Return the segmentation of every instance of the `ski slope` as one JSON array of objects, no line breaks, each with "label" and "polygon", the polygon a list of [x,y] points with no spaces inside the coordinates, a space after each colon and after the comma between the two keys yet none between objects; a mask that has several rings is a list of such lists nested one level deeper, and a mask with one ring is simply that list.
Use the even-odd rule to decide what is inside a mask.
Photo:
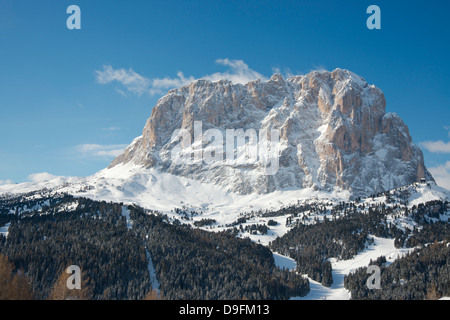
[{"label": "ski slope", "polygon": [[[378,237],[373,237],[375,241],[352,259],[339,261],[334,258],[330,259],[332,266],[333,283],[330,287],[326,287],[316,281],[309,278],[310,286],[310,293],[304,297],[294,297],[293,300],[349,300],[351,296],[350,292],[344,288],[344,277],[355,270],[361,267],[367,267],[371,260],[375,260],[381,256],[385,256],[388,264],[392,263],[396,259],[401,257],[413,249],[407,249],[403,248],[399,249],[395,248],[394,243],[394,239],[386,239]],[[295,271],[296,265],[294,260],[288,257],[285,257],[277,253],[274,253],[275,262],[277,266]]]}]

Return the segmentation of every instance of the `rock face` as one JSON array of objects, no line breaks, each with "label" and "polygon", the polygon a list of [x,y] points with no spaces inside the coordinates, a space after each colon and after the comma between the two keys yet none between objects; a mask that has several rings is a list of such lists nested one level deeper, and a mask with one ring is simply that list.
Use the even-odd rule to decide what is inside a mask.
[{"label": "rock face", "polygon": [[[136,138],[123,154],[111,162],[110,167],[129,162],[206,182],[210,182],[229,187],[230,191],[245,194],[254,192],[267,193],[277,190],[297,188],[311,188],[328,191],[338,188],[352,191],[355,196],[368,195],[406,185],[424,178],[434,180],[425,167],[422,151],[412,142],[407,126],[396,114],[385,112],[386,102],[382,91],[359,76],[347,70],[337,69],[333,71],[315,71],[303,76],[295,76],[285,79],[277,73],[267,81],[253,81],[243,85],[223,80],[216,82],[197,80],[186,86],[172,90],[158,101],[145,125],[142,136]],[[252,131],[269,136],[275,129],[279,134],[278,150],[270,149],[272,153],[277,155],[277,170],[268,175],[264,170],[268,164],[261,161],[232,161],[230,155],[223,157],[223,161],[209,163],[202,161],[214,141],[226,152],[226,129],[243,130],[246,134]],[[178,129],[185,129],[188,145],[183,154],[198,161],[175,162],[173,156],[175,148],[181,144],[174,133]],[[209,131],[217,133],[221,132],[225,140],[216,140],[204,133]],[[196,124],[200,124],[203,137],[199,139]]]}]

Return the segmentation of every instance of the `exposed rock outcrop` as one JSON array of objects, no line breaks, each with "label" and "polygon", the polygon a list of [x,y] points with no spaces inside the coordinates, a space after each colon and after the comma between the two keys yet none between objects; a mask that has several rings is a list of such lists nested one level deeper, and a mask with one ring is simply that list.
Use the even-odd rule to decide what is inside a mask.
[{"label": "exposed rock outcrop", "polygon": [[[382,91],[359,76],[347,70],[337,69],[333,71],[315,71],[303,76],[295,76],[285,79],[277,73],[267,81],[253,81],[243,85],[224,80],[213,82],[205,80],[197,80],[186,86],[169,91],[167,95],[161,98],[153,109],[141,136],[135,139],[125,152],[113,161],[109,167],[130,162],[147,167],[153,167],[163,171],[229,187],[230,191],[245,194],[254,192],[267,193],[282,189],[311,187],[323,190],[330,190],[337,187],[350,190],[356,195],[367,195],[409,184],[422,178],[433,179],[425,167],[422,152],[412,141],[407,126],[396,114],[385,112],[386,101]],[[280,138],[277,155],[278,169],[271,175],[264,171],[267,162],[228,162],[225,155],[222,162],[189,161],[179,164],[173,161],[173,150],[179,144],[179,139],[172,139],[176,129],[184,129],[189,133],[191,146],[192,154],[193,159],[204,156],[212,142],[204,136],[200,147],[200,140],[195,140],[198,128],[194,125],[200,123],[202,132],[212,129],[221,131],[223,138],[223,154],[226,154],[226,129],[269,133],[273,129],[278,130]]]}]

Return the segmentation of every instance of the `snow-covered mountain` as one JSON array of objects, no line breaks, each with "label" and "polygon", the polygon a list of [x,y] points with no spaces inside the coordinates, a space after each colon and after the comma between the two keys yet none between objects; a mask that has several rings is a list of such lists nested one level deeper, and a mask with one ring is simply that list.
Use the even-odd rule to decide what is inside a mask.
[{"label": "snow-covered mountain", "polygon": [[[316,201],[336,204],[342,201],[349,201],[354,197],[350,191],[337,189],[330,192],[311,188],[284,190],[278,190],[271,193],[261,194],[256,193],[246,194],[231,193],[226,187],[204,182],[159,171],[153,168],[147,168],[129,163],[102,170],[89,177],[57,177],[51,180],[39,182],[29,182],[18,184],[0,186],[0,198],[22,196],[27,199],[32,199],[52,197],[62,193],[104,201],[136,205],[166,214],[175,219],[180,219],[180,215],[176,213],[174,209],[181,209],[185,212],[197,212],[202,214],[192,220],[207,218],[213,219],[224,225],[234,222],[240,214],[246,212],[271,210],[275,211],[281,208],[304,202]],[[433,182],[426,183],[415,183],[391,190],[394,194],[397,190],[407,189],[408,195],[409,207],[435,200],[443,200],[450,201],[450,191],[438,186]],[[382,193],[375,198],[369,197],[363,199],[380,203],[387,202]],[[288,230],[283,228],[277,231],[272,235],[279,236],[283,234]],[[259,238],[263,242],[267,242]]]},{"label": "snow-covered mountain", "polygon": [[[432,177],[425,167],[422,152],[412,141],[407,127],[397,115],[385,112],[385,99],[381,90],[369,84],[359,76],[347,70],[336,69],[332,72],[316,71],[304,76],[295,76],[286,80],[276,74],[267,81],[253,81],[244,85],[223,81],[198,80],[185,87],[173,90],[159,100],[146,124],[142,135],[134,140],[129,147],[106,168],[89,177],[71,178],[59,177],[49,180],[0,187],[0,195],[9,193],[18,194],[44,189],[114,202],[135,203],[143,207],[167,213],[176,208],[187,208],[213,215],[220,214],[231,221],[241,212],[256,210],[275,210],[303,199],[349,200],[361,196],[365,197],[384,191],[412,184],[423,178],[432,183],[433,189],[422,189],[433,199],[449,199],[449,193],[435,185]],[[195,141],[196,126],[200,121],[203,131],[213,129],[227,137],[226,130],[279,130],[280,138],[278,169],[274,174],[265,174],[263,162],[243,163],[238,161],[213,163],[187,161],[178,165],[172,161],[177,142],[173,138],[174,132],[184,127],[194,140],[187,152],[196,155],[200,141]],[[204,155],[211,144],[202,141]],[[237,157],[245,158],[245,152],[235,151]],[[227,148],[225,140],[219,147]]]},{"label": "snow-covered mountain", "polygon": [[[144,207],[164,212],[183,207],[210,213],[219,213],[232,219],[240,212],[262,209],[275,209],[305,199],[347,200],[361,196],[366,196],[412,184],[423,178],[433,183],[433,178],[425,167],[422,152],[412,141],[407,127],[396,114],[385,113],[385,99],[381,90],[369,84],[359,76],[347,70],[336,69],[332,72],[316,71],[304,76],[295,76],[286,80],[276,74],[267,81],[253,81],[243,85],[222,80],[214,82],[199,79],[184,87],[173,90],[159,100],[145,126],[142,136],[135,139],[122,155],[113,160],[110,166],[87,178],[57,177],[51,180],[0,187],[0,195],[8,193],[20,194],[46,188],[55,191],[115,202],[134,203]],[[178,146],[172,135],[182,127],[195,138],[195,124],[201,122],[202,131],[214,129],[225,134],[227,129],[241,130],[279,130],[280,136],[278,171],[271,175],[264,172],[264,163],[259,161],[252,163],[227,162],[213,163],[187,161],[180,164],[172,163],[173,150]],[[187,152],[195,156],[199,142],[194,140]],[[441,189],[432,196],[436,199],[449,197],[445,190]],[[208,151],[208,144],[203,140],[203,154]],[[245,154],[235,150],[237,157],[245,158]],[[221,146],[226,150],[226,140]]]},{"label": "snow-covered mountain", "polygon": [[[330,255],[327,259],[332,267],[332,286],[310,279],[310,292],[303,299],[348,299],[353,296],[345,284],[345,277],[383,255],[388,265],[415,249],[395,244],[402,236],[420,230],[427,224],[438,222],[435,237],[443,238],[445,234],[438,226],[448,224],[450,216],[450,191],[437,186],[425,167],[422,152],[412,141],[407,127],[396,114],[385,113],[385,100],[382,91],[350,71],[338,69],[331,72],[316,72],[287,79],[275,74],[266,82],[257,81],[236,85],[228,81],[214,82],[199,80],[187,86],[171,91],[158,102],[146,124],[142,135],[134,140],[129,147],[106,168],[88,177],[54,177],[48,174],[48,179],[19,184],[0,186],[0,213],[8,215],[45,215],[51,212],[74,212],[86,198],[118,203],[128,230],[139,224],[131,219],[129,204],[135,204],[146,209],[148,213],[162,214],[170,224],[181,224],[214,232],[227,231],[241,238],[248,238],[272,249],[276,267],[295,270],[297,261],[288,255],[292,246],[288,237],[284,245],[272,246],[277,240],[291,234],[299,225],[311,225],[342,218],[351,212],[363,216],[370,215],[373,210],[383,210],[383,219],[378,222],[381,231],[384,226],[399,231],[395,237],[368,235],[365,245],[349,259]],[[150,252],[146,251],[150,276],[155,288],[160,288]],[[0,235],[9,237],[11,222],[4,220],[0,225]],[[279,134],[279,144],[264,139]],[[66,194],[74,195],[69,201],[58,204],[58,199],[67,198]],[[256,158],[250,151],[256,139]],[[232,144],[226,144],[231,136]]]},{"label": "snow-covered mountain", "polygon": [[[228,191],[241,194],[266,194],[282,190],[297,190],[305,188],[324,191],[347,190],[354,196],[364,196],[417,182],[422,178],[433,182],[432,176],[425,167],[422,152],[412,141],[407,127],[397,114],[385,113],[386,101],[381,90],[348,70],[337,69],[333,71],[315,71],[303,76],[295,76],[285,79],[277,73],[267,81],[252,81],[244,85],[223,80],[214,82],[203,80],[197,80],[186,86],[172,90],[158,101],[145,125],[142,136],[136,138],[124,152],[112,162],[107,171],[126,164],[131,164],[223,187]],[[262,147],[264,138],[279,138],[278,144],[268,144],[267,150]],[[173,155],[181,157],[185,161],[178,161]],[[267,167],[275,170],[268,174]],[[250,148],[256,142],[257,149]]]}]

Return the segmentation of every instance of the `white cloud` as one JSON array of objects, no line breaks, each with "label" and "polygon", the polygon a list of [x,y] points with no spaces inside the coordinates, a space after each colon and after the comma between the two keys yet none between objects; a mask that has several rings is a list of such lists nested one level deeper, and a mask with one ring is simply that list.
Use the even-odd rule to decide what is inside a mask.
[{"label": "white cloud", "polygon": [[120,127],[110,126],[112,127],[102,128],[102,131],[116,131],[120,130]]},{"label": "white cloud", "polygon": [[112,158],[116,157],[122,153],[127,146],[128,145],[122,144],[107,145],[91,144],[81,144],[83,145],[78,145],[73,148],[73,151],[82,157],[99,158]]},{"label": "white cloud", "polygon": [[287,68],[283,68],[283,71],[281,68],[277,67],[273,67],[272,70],[272,74],[280,74],[286,79],[291,77],[295,75],[291,70],[292,69]]},{"label": "white cloud", "polygon": [[[153,95],[166,93],[168,90],[186,85],[197,79],[193,76],[186,77],[182,71],[177,72],[177,77],[153,78],[147,78],[137,73],[132,69],[115,69],[109,65],[104,65],[102,70],[96,72],[96,78],[98,83],[103,84],[108,84],[117,82],[124,86],[128,92],[139,95],[146,93]],[[229,68],[227,71],[214,73],[199,78],[214,81],[226,79],[235,83],[239,83],[244,84],[257,79],[265,80],[266,79],[263,75],[252,69],[242,60],[225,59],[217,59],[216,63]],[[125,96],[127,93],[120,89],[116,89],[119,93]]]},{"label": "white cloud", "polygon": [[151,85],[148,89],[148,92],[152,95],[159,94],[163,94],[167,91],[171,89],[180,87],[188,84],[194,81],[196,79],[192,76],[186,78],[182,72],[178,72],[177,74],[177,78],[168,78],[170,77],[163,78],[156,78],[151,80]]},{"label": "white cloud", "polygon": [[242,60],[231,60],[227,58],[225,59],[217,59],[216,63],[230,68],[230,70],[222,73],[218,72],[213,74],[202,77],[202,78],[207,80],[216,81],[224,79],[231,81],[234,83],[246,84],[250,81],[258,79],[265,80],[267,79],[264,76],[256,71],[249,68],[247,64]]},{"label": "white cloud", "polygon": [[104,65],[102,71],[96,71],[97,76],[96,77],[98,83],[103,84],[108,84],[112,82],[116,81],[120,83],[127,88],[127,90],[133,93],[140,95],[148,90],[150,84],[150,80],[142,76],[137,73],[132,69],[114,69],[109,65]]},{"label": "white cloud", "polygon": [[420,143],[420,145],[430,152],[435,153],[450,153],[450,142],[444,142],[441,140],[437,141],[427,141]]},{"label": "white cloud", "polygon": [[448,137],[450,138],[450,126],[444,126],[444,131],[445,129],[448,133]]},{"label": "white cloud", "polygon": [[440,186],[449,190],[450,190],[450,161],[448,161],[444,164],[436,167],[428,168],[428,169],[433,176],[436,181],[436,183]]},{"label": "white cloud", "polygon": [[8,185],[13,184],[15,183],[11,180],[8,179],[4,180],[0,180],[0,186],[3,185]]},{"label": "white cloud", "polygon": [[315,65],[313,69],[310,70],[310,72],[316,71],[320,72],[324,72],[328,71],[326,67],[322,65]]},{"label": "white cloud", "polygon": [[27,179],[33,182],[43,182],[55,179],[57,176],[51,174],[46,172],[41,172],[43,173],[38,173],[30,174]]}]

